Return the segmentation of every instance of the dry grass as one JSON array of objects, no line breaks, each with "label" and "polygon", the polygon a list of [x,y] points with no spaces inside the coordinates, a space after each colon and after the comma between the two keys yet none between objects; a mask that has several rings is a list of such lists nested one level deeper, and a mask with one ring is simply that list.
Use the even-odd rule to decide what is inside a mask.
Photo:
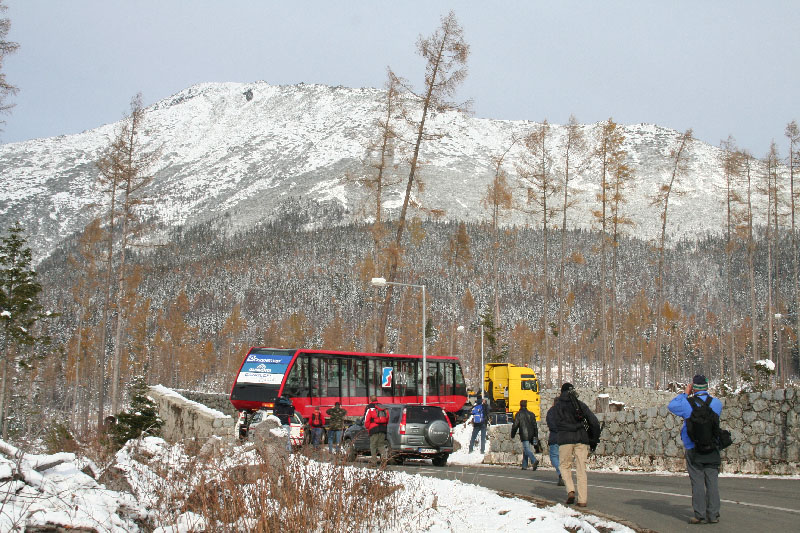
[{"label": "dry grass", "polygon": [[[391,472],[382,468],[354,468],[335,460],[329,463],[314,461],[302,454],[261,459],[252,451],[248,461],[231,461],[232,454],[242,453],[241,448],[224,448],[206,457],[197,456],[185,448],[180,457],[156,457],[138,452],[130,454],[136,461],[147,465],[150,478],[147,483],[157,497],[150,503],[154,509],[152,520],[153,526],[174,524],[179,516],[191,513],[202,518],[204,531],[302,532],[339,533],[385,529],[397,515],[412,507],[418,512],[422,501],[410,502]],[[175,468],[176,459],[180,466]]]}]

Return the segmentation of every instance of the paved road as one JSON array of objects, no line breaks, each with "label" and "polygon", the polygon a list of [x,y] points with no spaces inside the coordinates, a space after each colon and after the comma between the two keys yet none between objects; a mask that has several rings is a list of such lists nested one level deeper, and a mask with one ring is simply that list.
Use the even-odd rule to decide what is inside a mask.
[{"label": "paved road", "polygon": [[[627,525],[637,530],[667,533],[697,530],[699,526],[687,524],[692,515],[688,475],[664,475],[633,473],[603,473],[589,472],[589,506],[581,511],[597,514]],[[754,533],[766,533],[764,528],[776,532],[800,531],[800,480],[748,477],[720,477],[721,516],[719,524],[702,524],[702,531],[714,530],[719,532],[738,531]],[[396,468],[409,472],[447,479],[454,479],[550,503],[563,503],[566,498],[565,488],[556,486],[556,476],[553,470],[522,471],[518,468],[487,466],[450,466],[443,468],[432,467],[429,463],[420,462]]]}]

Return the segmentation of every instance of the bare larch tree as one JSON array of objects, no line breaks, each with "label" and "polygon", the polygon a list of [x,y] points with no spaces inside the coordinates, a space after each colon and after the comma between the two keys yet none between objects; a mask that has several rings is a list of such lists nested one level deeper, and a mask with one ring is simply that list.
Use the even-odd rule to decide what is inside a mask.
[{"label": "bare larch tree", "polygon": [[[426,60],[426,69],[422,94],[418,96],[421,106],[421,112],[416,122],[416,133],[411,156],[404,200],[398,220],[394,246],[397,251],[401,249],[407,214],[419,162],[420,149],[427,136],[426,123],[430,113],[434,111],[439,112],[461,108],[449,101],[467,74],[466,64],[469,53],[469,46],[464,40],[463,31],[452,11],[441,20],[441,26],[428,38],[421,37],[417,43],[418,53]],[[376,349],[380,352],[384,350],[386,334],[386,328],[394,286],[388,284],[379,323]],[[389,256],[388,282],[393,282],[397,280],[399,257],[394,253]]]}]

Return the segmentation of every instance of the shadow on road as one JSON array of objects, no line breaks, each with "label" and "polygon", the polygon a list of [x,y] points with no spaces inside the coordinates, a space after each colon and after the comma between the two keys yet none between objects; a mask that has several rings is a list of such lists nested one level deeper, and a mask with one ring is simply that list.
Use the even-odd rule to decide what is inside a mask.
[{"label": "shadow on road", "polygon": [[641,498],[625,500],[624,503],[639,507],[653,513],[661,514],[669,517],[687,521],[693,514],[691,509],[691,505],[671,503],[663,500],[651,500]]}]

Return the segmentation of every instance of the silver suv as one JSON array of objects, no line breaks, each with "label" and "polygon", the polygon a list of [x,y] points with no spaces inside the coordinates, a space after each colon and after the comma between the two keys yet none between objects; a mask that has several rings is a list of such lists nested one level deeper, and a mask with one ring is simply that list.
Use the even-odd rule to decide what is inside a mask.
[{"label": "silver suv", "polygon": [[[445,466],[448,458],[453,449],[452,427],[446,412],[440,407],[428,405],[408,404],[383,404],[379,406],[388,412],[388,418],[386,446],[382,454],[391,464],[402,464],[406,458],[422,458],[431,459],[434,466]],[[348,457],[352,461],[359,455],[370,455],[368,431],[363,427],[363,420],[359,420],[345,431],[343,440]]]}]

